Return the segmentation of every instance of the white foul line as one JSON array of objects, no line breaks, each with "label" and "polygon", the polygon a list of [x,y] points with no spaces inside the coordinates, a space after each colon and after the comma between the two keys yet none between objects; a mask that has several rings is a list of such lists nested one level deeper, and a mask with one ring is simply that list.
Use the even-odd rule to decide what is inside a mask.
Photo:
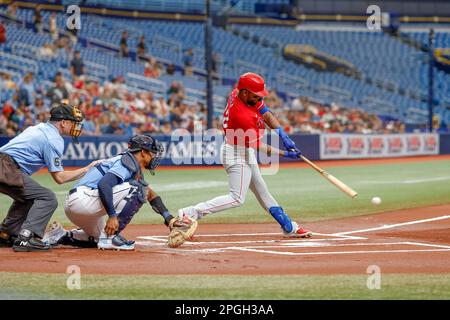
[{"label": "white foul line", "polygon": [[212,250],[216,251],[237,250],[237,248],[244,249],[252,249],[256,250],[265,249],[276,248],[280,249],[295,248],[316,248],[339,247],[362,246],[395,246],[401,245],[420,246],[431,247],[441,249],[449,249],[450,251],[450,246],[413,242],[377,242],[369,243],[371,242],[361,243],[332,243],[304,242],[286,243],[279,245],[273,245],[251,246],[238,247],[234,246],[218,248],[213,248],[185,249],[176,249],[180,251],[195,251],[200,252]]},{"label": "white foul line", "polygon": [[450,218],[450,215],[447,215],[443,216],[427,219],[410,221],[410,222],[399,223],[390,225],[386,225],[378,227],[366,229],[350,231],[346,232],[342,232],[331,234],[334,236],[339,236],[353,234],[357,233],[361,233],[380,230],[389,229],[402,226],[411,225],[429,222],[441,220],[448,219]]},{"label": "white foul line", "polygon": [[[260,244],[271,243],[280,243],[280,245],[290,245],[291,243],[296,244],[300,242],[297,240],[248,240],[246,241],[213,241],[203,242],[199,241],[187,242],[185,243],[191,243],[197,245],[209,245],[232,244],[255,244],[262,243]],[[308,239],[300,240],[301,243],[321,242],[332,241],[344,241],[350,239],[338,238],[330,238],[328,239]],[[167,239],[143,239],[162,243],[167,241]],[[139,243],[145,243],[144,240]]]},{"label": "white foul line", "polygon": [[[330,239],[302,239],[302,241],[327,241],[334,240],[332,241],[345,240],[364,240],[368,238],[357,236],[340,235],[334,234],[329,234],[319,233],[313,232],[313,236],[321,236],[330,237]],[[275,235],[277,236],[281,236],[281,233],[233,233],[229,234],[196,234],[195,236],[196,238],[207,237],[228,237],[251,236],[271,236]],[[261,240],[245,241],[235,242],[238,243],[244,243],[248,242],[250,243],[267,241],[268,242],[274,242],[293,241],[294,239],[299,240],[299,238],[291,238],[287,237],[282,239],[276,240]],[[161,236],[137,236],[138,239],[158,241],[167,241],[167,236]],[[217,244],[222,242],[208,242]],[[224,243],[232,243],[230,242],[223,242]],[[340,239],[333,239],[337,237]],[[195,242],[198,243],[204,243],[202,242]]]},{"label": "white foul line", "polygon": [[414,242],[405,242],[405,244],[409,244],[418,246],[433,247],[439,248],[450,249],[450,246],[445,245],[431,244],[422,243]]},{"label": "white foul line", "polygon": [[338,251],[332,252],[334,251],[328,252],[303,252],[299,253],[295,252],[282,252],[278,251],[266,250],[251,249],[235,247],[236,248],[230,248],[231,250],[246,251],[264,253],[268,253],[282,255],[328,255],[351,254],[357,254],[380,253],[400,253],[423,252],[443,252],[450,251],[450,249],[423,249],[401,250],[380,250],[358,251]]}]

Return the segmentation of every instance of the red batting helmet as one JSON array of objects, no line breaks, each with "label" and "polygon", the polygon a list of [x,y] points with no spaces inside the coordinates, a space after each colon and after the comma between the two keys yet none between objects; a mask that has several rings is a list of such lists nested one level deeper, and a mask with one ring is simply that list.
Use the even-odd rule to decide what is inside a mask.
[{"label": "red batting helmet", "polygon": [[240,90],[245,89],[261,97],[264,97],[268,95],[268,92],[265,87],[265,83],[263,77],[257,74],[248,72],[244,74],[240,77],[238,82],[237,89]]}]

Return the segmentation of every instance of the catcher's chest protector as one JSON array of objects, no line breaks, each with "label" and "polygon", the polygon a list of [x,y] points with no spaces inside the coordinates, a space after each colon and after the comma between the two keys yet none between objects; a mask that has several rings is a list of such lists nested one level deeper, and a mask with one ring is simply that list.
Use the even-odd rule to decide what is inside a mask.
[{"label": "catcher's chest protector", "polygon": [[132,176],[129,182],[131,186],[132,185],[137,187],[138,196],[140,203],[145,203],[147,199],[147,189],[148,183],[144,179],[141,168],[135,157],[129,152],[122,153],[121,161],[122,165],[126,168],[132,172]]}]

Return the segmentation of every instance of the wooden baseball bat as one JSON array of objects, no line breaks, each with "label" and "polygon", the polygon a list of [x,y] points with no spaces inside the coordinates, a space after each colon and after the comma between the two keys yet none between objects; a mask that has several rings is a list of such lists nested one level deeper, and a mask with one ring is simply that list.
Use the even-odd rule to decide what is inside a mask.
[{"label": "wooden baseball bat", "polygon": [[337,187],[342,191],[352,198],[353,198],[357,197],[358,193],[349,187],[341,181],[327,172],[326,171],[315,164],[302,155],[298,156],[318,172],[325,178]]}]

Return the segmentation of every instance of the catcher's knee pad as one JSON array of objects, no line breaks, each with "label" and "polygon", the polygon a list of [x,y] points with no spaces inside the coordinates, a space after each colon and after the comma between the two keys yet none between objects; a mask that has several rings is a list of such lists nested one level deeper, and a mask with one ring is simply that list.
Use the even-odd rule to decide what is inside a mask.
[{"label": "catcher's knee pad", "polygon": [[137,212],[139,211],[143,204],[139,197],[137,188],[131,186],[129,194],[121,201],[125,201],[124,205],[118,216],[119,226],[118,232],[120,232],[125,229],[125,228],[129,223]]},{"label": "catcher's knee pad", "polygon": [[290,218],[284,211],[281,207],[271,207],[270,209],[269,207],[269,212],[280,225],[285,232],[289,233],[292,231],[293,227],[292,222]]}]

